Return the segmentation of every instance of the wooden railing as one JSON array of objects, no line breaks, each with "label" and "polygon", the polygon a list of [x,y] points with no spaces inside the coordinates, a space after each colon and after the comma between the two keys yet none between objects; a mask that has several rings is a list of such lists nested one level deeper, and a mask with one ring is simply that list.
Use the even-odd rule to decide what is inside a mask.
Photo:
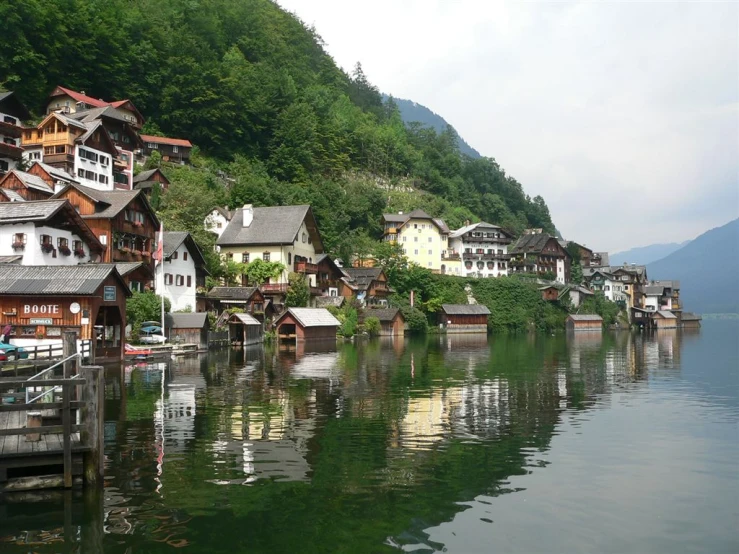
[{"label": "wooden railing", "polygon": [[294,271],[298,273],[317,274],[318,272],[318,268],[317,264],[310,263],[305,261],[298,261],[294,263]]}]

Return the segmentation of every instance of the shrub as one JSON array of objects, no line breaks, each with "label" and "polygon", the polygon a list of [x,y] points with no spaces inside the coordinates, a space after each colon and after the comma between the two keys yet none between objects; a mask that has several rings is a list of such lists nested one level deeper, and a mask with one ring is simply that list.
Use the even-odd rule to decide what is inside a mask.
[{"label": "shrub", "polygon": [[367,317],[364,322],[364,327],[367,333],[371,336],[376,336],[380,334],[381,328],[380,320],[376,317]]}]

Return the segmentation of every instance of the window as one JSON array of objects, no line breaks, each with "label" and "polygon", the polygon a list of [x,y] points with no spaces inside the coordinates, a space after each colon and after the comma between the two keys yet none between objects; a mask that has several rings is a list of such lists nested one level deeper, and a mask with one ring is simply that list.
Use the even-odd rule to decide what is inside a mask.
[{"label": "window", "polygon": [[183,260],[186,261],[188,260],[188,254],[187,252],[183,252]]},{"label": "window", "polygon": [[433,252],[430,248],[428,251],[429,256],[430,254],[431,256]]},{"label": "window", "polygon": [[270,252],[264,252],[262,257],[263,261],[269,262],[270,260]]},{"label": "window", "polygon": [[231,252],[227,253],[227,259],[228,261],[232,261],[233,259],[233,253],[229,253]]},{"label": "window", "polygon": [[428,242],[431,243],[433,239],[433,237],[428,237]]},{"label": "window", "polygon": [[184,284],[184,278],[183,276],[178,274],[177,276],[176,274],[176,283],[175,281],[176,286],[183,286]]},{"label": "window", "polygon": [[109,179],[107,178],[109,177],[103,174],[99,174],[98,179],[99,182],[105,184],[107,184]]},{"label": "window", "polygon": [[53,155],[54,153],[54,147],[52,146],[46,146],[48,147],[44,147],[44,154],[47,155]]},{"label": "window", "polygon": [[604,288],[605,291],[610,291],[610,285],[606,285]]},{"label": "window", "polygon": [[66,153],[66,146],[64,145],[57,145],[59,146],[55,146],[55,154],[62,154]]},{"label": "window", "polygon": [[418,255],[419,252],[418,249],[415,249],[414,252],[415,255]]},{"label": "window", "polygon": [[222,222],[218,221],[216,224],[216,228],[221,229],[222,227]]},{"label": "window", "polygon": [[189,289],[192,285],[192,277],[189,275],[188,274],[186,281],[186,285]]},{"label": "window", "polygon": [[107,245],[107,235],[104,234],[99,236],[99,240],[102,245]]},{"label": "window", "polygon": [[172,150],[174,154],[179,152],[178,146],[173,146]]},{"label": "window", "polygon": [[174,251],[170,258],[171,260],[175,260],[178,259],[178,251]]},{"label": "window", "polygon": [[83,248],[83,244],[81,240],[76,240],[74,241],[73,242],[73,249],[77,252],[83,252],[84,250]]},{"label": "window", "polygon": [[101,165],[106,166],[108,165],[108,157],[106,156],[101,155],[99,158]]},{"label": "window", "polygon": [[22,249],[27,243],[27,235],[24,233],[16,233],[13,238],[12,245],[14,249],[19,248],[17,249]]},{"label": "window", "polygon": [[141,282],[135,281],[131,281],[130,280],[129,287],[132,291],[143,292],[143,287]]},{"label": "window", "polygon": [[249,263],[249,254],[248,252],[244,252],[243,254],[242,252],[242,263],[246,264]]},{"label": "window", "polygon": [[98,175],[94,172],[87,170],[85,172],[85,177],[86,179],[95,181],[97,176]]},{"label": "window", "polygon": [[168,285],[172,285],[173,283],[173,278],[172,274],[170,274],[166,273],[164,276],[165,284]]},{"label": "window", "polygon": [[305,243],[307,242],[307,237],[306,233],[302,233],[302,242]]},{"label": "window", "polygon": [[158,145],[155,143],[147,143],[147,148],[152,149],[158,149]]},{"label": "window", "polygon": [[16,118],[6,115],[5,114],[3,120],[5,123],[9,123],[13,125],[17,125],[17,121]]},{"label": "window", "polygon": [[418,242],[418,237],[416,237],[418,236],[414,237],[414,242]]},{"label": "window", "polygon": [[52,244],[52,237],[48,235],[44,234],[40,235],[40,244],[44,245],[48,244]]},{"label": "window", "polygon": [[288,266],[292,265],[292,255],[289,251],[288,254]]},{"label": "window", "polygon": [[414,222],[414,229],[417,229],[418,228],[418,224],[415,224]]},{"label": "window", "polygon": [[407,242],[407,236],[403,236],[402,239],[403,237],[403,242]]},{"label": "window", "polygon": [[58,237],[57,242],[57,246],[61,248],[62,247],[68,248],[68,238]]}]

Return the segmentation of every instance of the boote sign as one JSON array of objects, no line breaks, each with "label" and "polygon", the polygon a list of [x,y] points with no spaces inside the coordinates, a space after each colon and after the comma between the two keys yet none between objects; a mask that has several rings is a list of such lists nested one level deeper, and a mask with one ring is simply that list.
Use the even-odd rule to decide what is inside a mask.
[{"label": "boote sign", "polygon": [[56,304],[23,304],[22,314],[26,316],[31,316],[42,315],[53,318],[62,318],[62,311],[60,305]]}]

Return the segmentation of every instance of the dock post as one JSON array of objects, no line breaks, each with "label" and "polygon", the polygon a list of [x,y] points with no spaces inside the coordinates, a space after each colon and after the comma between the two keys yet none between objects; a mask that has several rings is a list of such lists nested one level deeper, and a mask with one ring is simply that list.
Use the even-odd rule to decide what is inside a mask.
[{"label": "dock post", "polygon": [[[77,353],[77,332],[73,330],[65,330],[63,333],[63,358],[67,358]],[[64,363],[64,372],[63,377],[67,379],[78,373],[79,363],[79,358],[75,358]]]},{"label": "dock post", "polygon": [[81,375],[85,380],[82,397],[82,420],[83,430],[81,435],[82,443],[91,449],[84,456],[84,475],[86,484],[103,485],[104,469],[104,369],[100,366],[81,366]]},{"label": "dock post", "polygon": [[[37,411],[31,411],[27,412],[26,411],[27,419],[26,427],[29,428],[42,427],[42,416],[41,412]],[[30,433],[26,435],[25,440],[29,442],[36,442],[40,441],[40,433]]]}]

